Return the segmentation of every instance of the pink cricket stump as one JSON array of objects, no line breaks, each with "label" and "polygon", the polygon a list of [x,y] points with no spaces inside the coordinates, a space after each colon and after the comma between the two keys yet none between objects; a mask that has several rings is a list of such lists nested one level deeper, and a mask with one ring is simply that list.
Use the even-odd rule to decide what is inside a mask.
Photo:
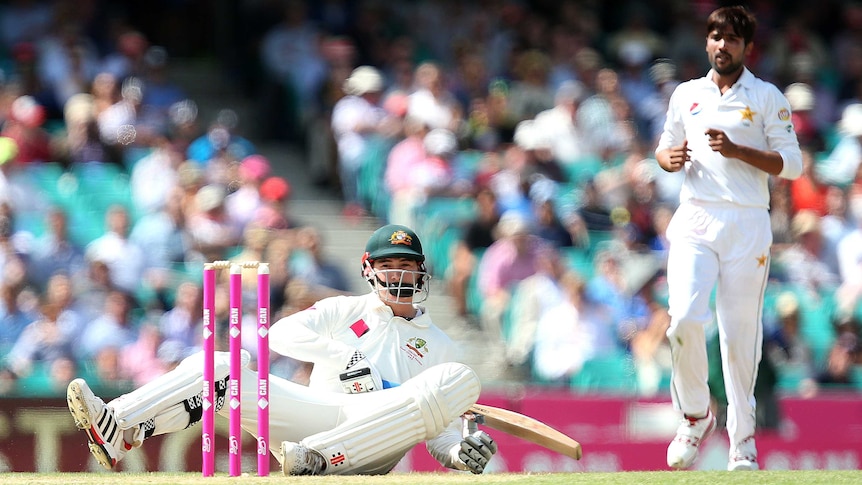
[{"label": "pink cricket stump", "polygon": [[229,286],[230,313],[229,318],[229,340],[230,362],[228,394],[229,398],[228,402],[230,407],[229,430],[229,476],[234,477],[240,475],[242,467],[241,432],[241,373],[242,369],[241,358],[242,344],[241,340],[242,312],[242,265],[232,263],[230,267]]},{"label": "pink cricket stump", "polygon": [[202,404],[203,411],[202,420],[202,472],[204,477],[210,477],[214,475],[215,465],[215,428],[214,373],[215,327],[215,287],[216,283],[215,276],[216,270],[213,264],[205,264],[203,274],[203,346],[204,358]]},{"label": "pink cricket stump", "polygon": [[270,292],[269,287],[269,267],[267,263],[259,263],[258,268],[258,327],[257,332],[258,336],[257,343],[258,401],[258,441],[257,445],[258,461],[258,476],[268,476],[270,472],[269,441],[269,341],[268,333],[269,329]]}]

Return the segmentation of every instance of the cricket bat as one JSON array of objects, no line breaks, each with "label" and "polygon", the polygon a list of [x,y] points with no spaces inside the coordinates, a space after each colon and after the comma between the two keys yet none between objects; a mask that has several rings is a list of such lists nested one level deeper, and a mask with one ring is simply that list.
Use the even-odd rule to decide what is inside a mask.
[{"label": "cricket bat", "polygon": [[477,422],[492,428],[536,444],[569,457],[579,460],[582,455],[581,445],[573,439],[559,431],[533,418],[510,410],[477,403],[471,406],[469,411],[478,417]]}]

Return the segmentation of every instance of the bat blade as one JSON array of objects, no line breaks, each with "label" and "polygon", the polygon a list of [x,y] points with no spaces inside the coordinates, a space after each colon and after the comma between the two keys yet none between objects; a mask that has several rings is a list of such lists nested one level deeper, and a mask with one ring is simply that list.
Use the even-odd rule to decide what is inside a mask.
[{"label": "bat blade", "polygon": [[563,433],[540,421],[525,415],[510,410],[477,403],[470,407],[470,413],[484,417],[483,421],[486,426],[539,445],[543,447],[578,460],[582,457],[581,445],[576,441]]}]

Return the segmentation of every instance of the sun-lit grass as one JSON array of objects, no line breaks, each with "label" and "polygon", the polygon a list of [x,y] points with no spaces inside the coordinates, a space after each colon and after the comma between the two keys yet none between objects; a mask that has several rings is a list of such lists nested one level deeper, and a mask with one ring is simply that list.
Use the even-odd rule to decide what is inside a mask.
[{"label": "sun-lit grass", "polygon": [[748,472],[689,471],[685,472],[619,472],[615,473],[491,474],[478,476],[464,473],[429,473],[395,474],[372,477],[287,477],[274,473],[268,477],[247,476],[232,478],[221,474],[211,478],[203,478],[199,473],[151,473],[147,474],[129,473],[60,473],[48,474],[26,473],[9,473],[0,475],[0,485],[170,485],[220,485],[260,483],[304,483],[350,485],[443,485],[476,484],[486,485],[523,483],[549,485],[589,484],[634,485],[675,485],[718,484],[725,485],[748,484],[767,485],[790,484],[794,485],[811,484],[833,485],[862,483],[862,471],[770,471]]}]

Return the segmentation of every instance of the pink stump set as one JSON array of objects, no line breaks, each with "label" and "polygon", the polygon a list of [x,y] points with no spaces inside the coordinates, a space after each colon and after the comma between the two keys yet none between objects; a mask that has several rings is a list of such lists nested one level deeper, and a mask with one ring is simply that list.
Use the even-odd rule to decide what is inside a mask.
[{"label": "pink stump set", "polygon": [[232,477],[240,475],[242,470],[241,425],[241,392],[242,278],[242,268],[257,268],[257,294],[258,298],[257,313],[257,364],[258,380],[257,437],[258,476],[268,476],[270,472],[269,435],[269,320],[270,279],[268,263],[253,262],[235,263],[222,260],[204,264],[203,279],[203,342],[204,360],[202,404],[203,408],[202,425],[202,470],[204,478],[213,476],[215,471],[215,387],[214,367],[216,330],[215,326],[216,270],[229,269],[229,343],[230,365],[226,402],[229,407],[229,473]]}]

